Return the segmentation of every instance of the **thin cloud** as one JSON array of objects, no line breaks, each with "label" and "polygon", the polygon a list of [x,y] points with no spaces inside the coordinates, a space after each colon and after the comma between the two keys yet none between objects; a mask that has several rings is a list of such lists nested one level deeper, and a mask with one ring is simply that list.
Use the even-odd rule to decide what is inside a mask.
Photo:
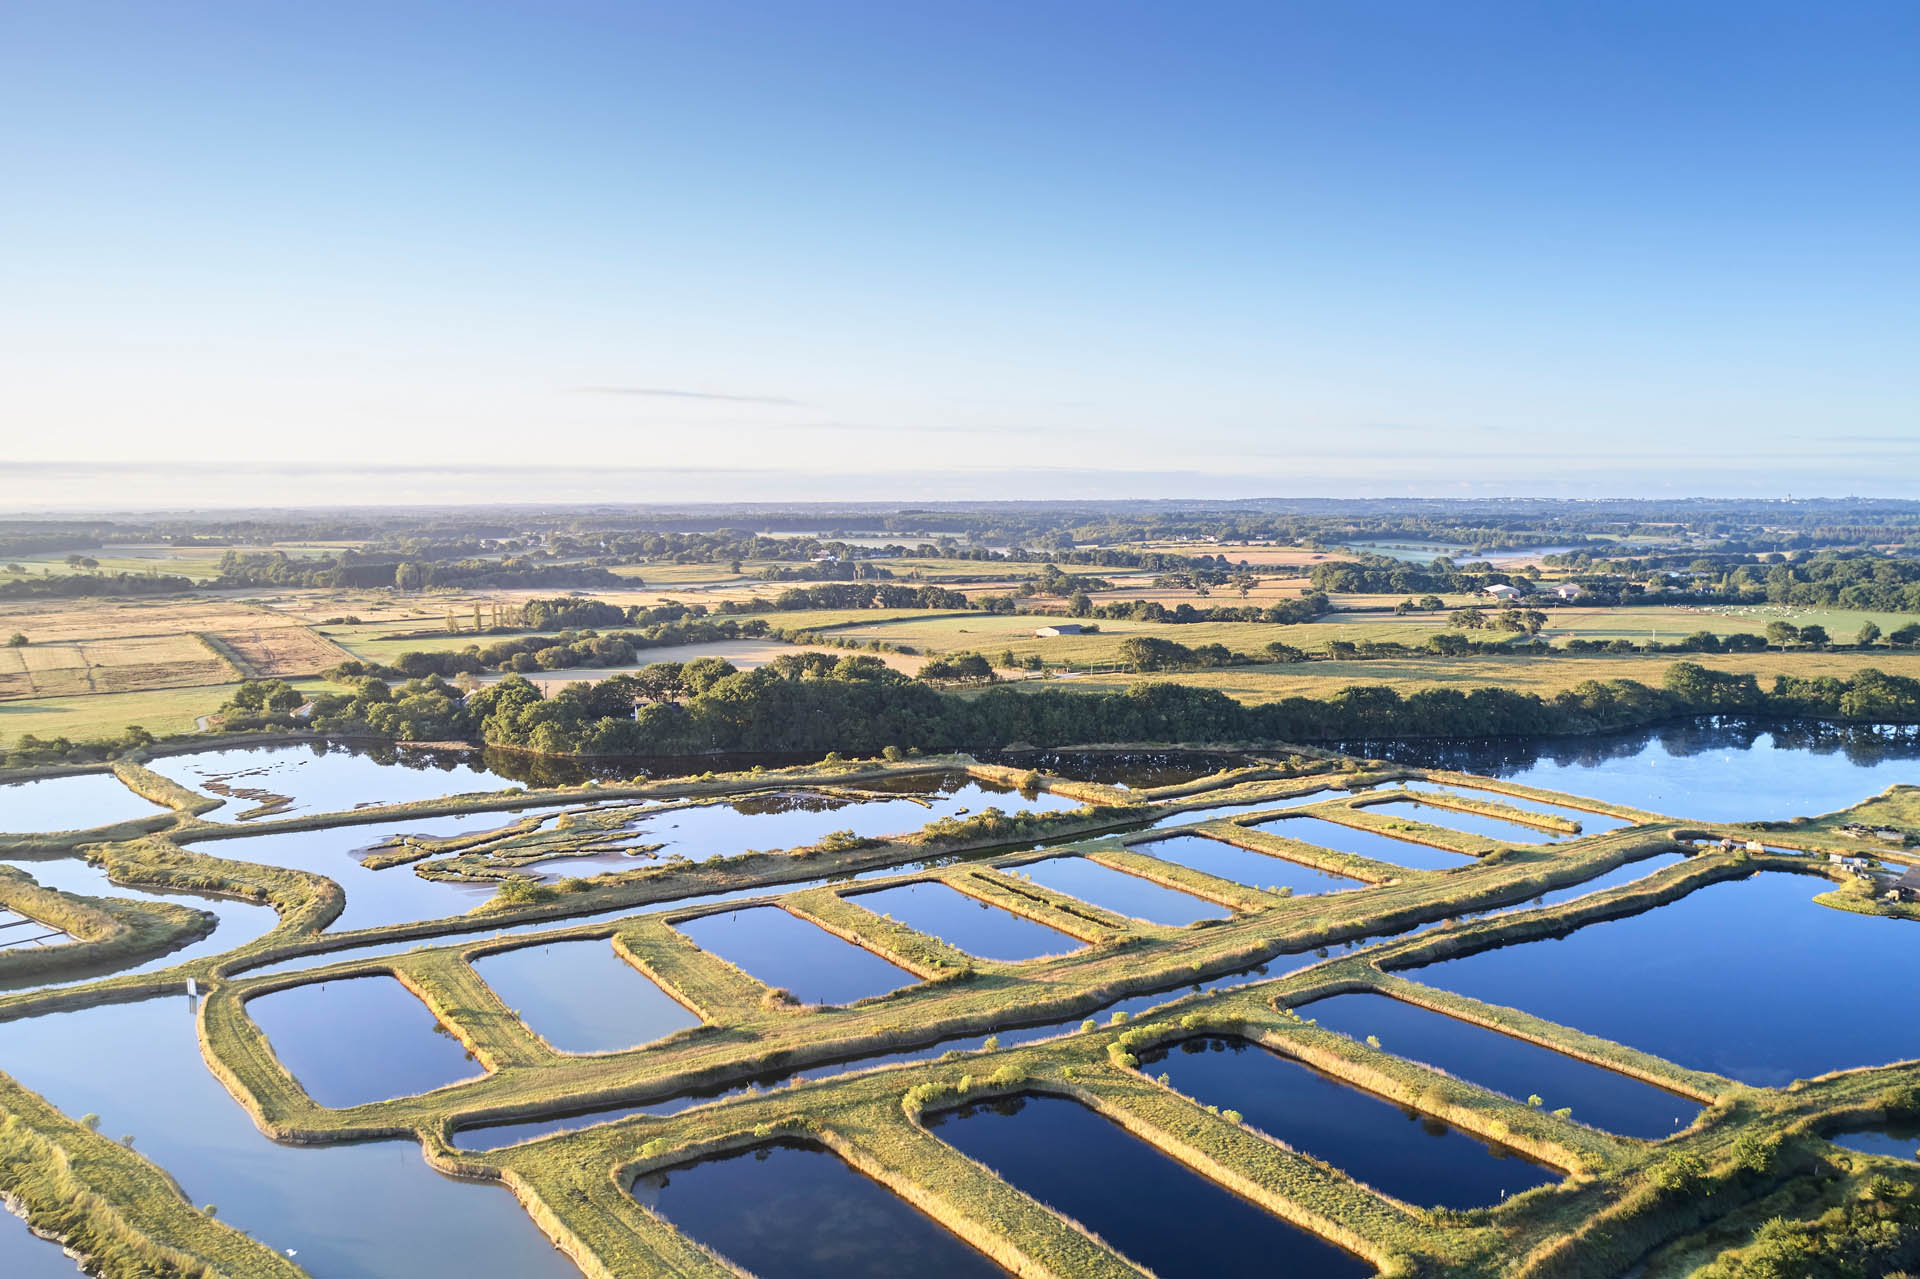
[{"label": "thin cloud", "polygon": [[666,388],[605,386],[576,388],[577,393],[602,395],[646,397],[789,406],[797,406],[800,402],[784,397],[718,393]]}]

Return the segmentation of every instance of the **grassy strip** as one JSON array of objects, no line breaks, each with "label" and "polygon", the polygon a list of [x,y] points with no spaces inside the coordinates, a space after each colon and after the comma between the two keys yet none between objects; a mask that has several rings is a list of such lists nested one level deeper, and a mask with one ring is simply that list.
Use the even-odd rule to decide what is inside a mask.
[{"label": "grassy strip", "polygon": [[1482,800],[1447,793],[1386,790],[1359,796],[1352,801],[1352,807],[1356,809],[1386,805],[1413,803],[1470,814],[1476,814],[1564,835],[1580,834],[1580,824],[1575,820],[1542,814],[1493,801]]},{"label": "grassy strip", "polygon": [[1287,896],[1244,885],[1147,854],[1120,848],[1102,847],[1088,854],[1089,860],[1138,877],[1227,906],[1237,911],[1255,911],[1279,905],[1288,900]]},{"label": "grassy strip", "polygon": [[926,934],[839,896],[832,887],[824,887],[792,895],[785,903],[791,912],[854,944],[880,955],[924,980],[950,980],[973,975],[975,958],[937,937]]},{"label": "grassy strip", "polygon": [[209,913],[171,903],[81,897],[41,887],[25,878],[26,873],[0,867],[0,906],[65,932],[71,940],[51,946],[15,947],[0,951],[0,979],[13,980],[47,974],[65,974],[113,965],[130,964],[165,953],[207,934],[216,920]]},{"label": "grassy strip", "polygon": [[270,1249],[190,1205],[168,1175],[127,1148],[78,1124],[6,1077],[0,1075],[0,1185],[13,1203],[20,1204],[34,1230],[58,1239],[85,1260],[89,1273],[108,1279],[303,1279],[305,1272]]},{"label": "grassy strip", "polygon": [[182,814],[195,816],[222,806],[225,801],[217,797],[199,793],[134,761],[122,759],[112,763],[112,770],[122,783],[145,799]]}]

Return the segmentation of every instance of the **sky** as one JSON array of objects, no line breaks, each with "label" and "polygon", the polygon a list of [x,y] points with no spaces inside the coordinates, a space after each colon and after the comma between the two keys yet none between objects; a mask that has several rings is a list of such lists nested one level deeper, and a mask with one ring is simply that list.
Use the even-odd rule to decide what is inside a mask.
[{"label": "sky", "polygon": [[1666,0],[1294,0],[593,3],[8,0],[0,19],[0,508],[374,501],[1477,495],[1912,495],[1920,468],[1920,4]]}]

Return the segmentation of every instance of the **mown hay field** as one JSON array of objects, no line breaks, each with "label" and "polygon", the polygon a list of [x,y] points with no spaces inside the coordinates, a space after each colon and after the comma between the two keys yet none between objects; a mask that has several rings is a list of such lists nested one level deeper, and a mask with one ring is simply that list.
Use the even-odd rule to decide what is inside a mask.
[{"label": "mown hay field", "polygon": [[0,649],[0,699],[118,693],[142,689],[181,687],[228,682],[238,677],[236,669],[193,634],[183,634],[35,644]]}]

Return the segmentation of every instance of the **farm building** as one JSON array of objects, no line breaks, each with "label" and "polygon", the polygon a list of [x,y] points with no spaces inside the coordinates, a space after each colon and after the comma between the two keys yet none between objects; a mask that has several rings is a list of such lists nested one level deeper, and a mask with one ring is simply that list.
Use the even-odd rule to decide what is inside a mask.
[{"label": "farm building", "polygon": [[1585,592],[1582,587],[1574,583],[1562,583],[1554,588],[1553,593],[1560,599],[1569,601],[1580,598]]},{"label": "farm building", "polygon": [[1085,629],[1082,624],[1062,623],[1037,628],[1034,632],[1035,637],[1042,638],[1081,634]]},{"label": "farm building", "polygon": [[1485,595],[1504,600],[1516,600],[1523,594],[1519,589],[1510,585],[1497,583],[1485,587]]},{"label": "farm building", "polygon": [[1914,867],[1906,870],[1892,885],[1887,895],[1891,900],[1908,901],[1920,900],[1920,867]]}]

